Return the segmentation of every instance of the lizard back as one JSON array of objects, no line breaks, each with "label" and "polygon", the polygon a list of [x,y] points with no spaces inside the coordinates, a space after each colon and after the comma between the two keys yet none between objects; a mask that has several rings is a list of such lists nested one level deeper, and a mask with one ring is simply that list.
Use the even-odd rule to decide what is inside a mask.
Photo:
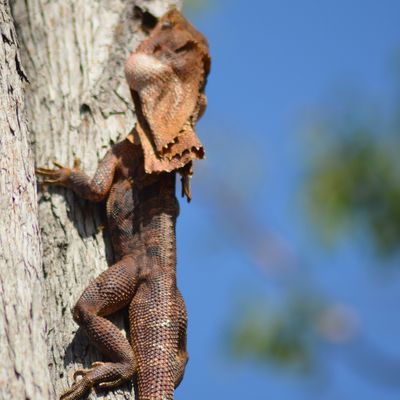
[{"label": "lizard back", "polygon": [[175,224],[179,211],[179,206],[175,194],[175,173],[169,173],[149,174],[145,173],[143,165],[143,156],[141,147],[133,144],[128,140],[124,141],[114,146],[113,150],[118,157],[119,162],[107,202],[107,215],[110,234],[116,258],[120,259],[128,254],[141,252],[144,256],[157,257],[157,264],[165,267],[169,264],[175,265]]}]

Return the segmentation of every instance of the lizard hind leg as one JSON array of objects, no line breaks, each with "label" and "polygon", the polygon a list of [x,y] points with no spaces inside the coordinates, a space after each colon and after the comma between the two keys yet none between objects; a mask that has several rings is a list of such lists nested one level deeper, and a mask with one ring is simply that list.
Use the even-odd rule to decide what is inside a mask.
[{"label": "lizard hind leg", "polygon": [[178,351],[176,356],[175,373],[175,389],[178,387],[183,379],[185,368],[189,358],[186,347],[187,341],[187,314],[185,304],[182,296],[178,288],[176,291],[176,304],[177,308],[176,319],[178,327]]},{"label": "lizard hind leg", "polygon": [[78,400],[84,396],[95,386],[101,388],[115,387],[130,379],[136,371],[136,363],[132,348],[128,340],[113,323],[103,317],[115,312],[129,304],[136,289],[138,274],[138,269],[134,258],[127,256],[109,268],[90,284],[83,293],[74,308],[73,313],[74,320],[85,330],[93,344],[103,353],[114,362],[103,363],[99,362],[93,363],[92,367],[88,369],[75,371],[74,378],[81,376],[81,380],[76,380],[72,387],[59,398],[63,400]]},{"label": "lizard hind leg", "polygon": [[155,399],[172,400],[174,390],[180,383],[183,378],[184,371],[188,358],[186,350],[186,328],[187,322],[185,306],[181,295],[176,287],[175,276],[171,276],[167,273],[160,273],[141,283],[136,292],[129,310],[131,328],[132,342],[138,361],[138,387],[140,400],[151,400]]}]

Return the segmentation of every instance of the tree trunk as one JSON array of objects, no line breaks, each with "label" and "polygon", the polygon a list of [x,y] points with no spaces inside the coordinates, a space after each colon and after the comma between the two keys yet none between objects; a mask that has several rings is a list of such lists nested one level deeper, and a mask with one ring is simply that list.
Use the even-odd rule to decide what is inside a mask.
[{"label": "tree trunk", "polygon": [[40,243],[37,213],[37,201],[33,159],[28,140],[29,134],[25,117],[23,84],[26,79],[21,67],[15,32],[8,2],[7,0],[0,0],[0,221],[0,364],[1,368],[0,383],[0,399],[50,399],[50,387],[46,353],[44,313],[42,302],[42,287],[43,279],[41,266]]},{"label": "tree trunk", "polygon": [[[123,67],[125,59],[134,48],[146,35],[141,28],[142,20],[136,16],[134,5],[157,16],[163,14],[169,5],[177,3],[171,0],[147,0],[132,2],[124,0],[14,0],[13,11],[17,24],[23,62],[31,84],[26,99],[27,108],[34,140],[36,164],[40,166],[50,165],[52,158],[65,165],[71,166],[75,158],[82,159],[81,167],[90,174],[94,173],[97,163],[112,143],[125,137],[133,126],[135,118],[128,88],[125,82]],[[44,297],[50,377],[55,392],[57,396],[71,385],[73,372],[80,367],[89,367],[92,362],[104,359],[89,343],[85,335],[72,320],[71,309],[86,286],[114,260],[107,238],[107,230],[101,230],[104,205],[96,206],[78,198],[71,192],[63,189],[51,188],[48,192],[42,190],[39,203],[40,230],[43,244]],[[131,399],[132,385],[127,385],[118,390],[111,391],[107,399]],[[123,329],[125,319],[121,316],[113,320]]]}]

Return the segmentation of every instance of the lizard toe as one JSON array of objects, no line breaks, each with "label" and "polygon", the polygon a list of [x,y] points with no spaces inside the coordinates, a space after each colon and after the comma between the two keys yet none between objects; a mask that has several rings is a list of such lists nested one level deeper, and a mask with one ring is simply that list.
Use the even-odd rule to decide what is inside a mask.
[{"label": "lizard toe", "polygon": [[85,376],[81,379],[81,380],[73,384],[70,389],[69,389],[60,396],[60,400],[79,400],[89,392],[93,386],[93,382]]}]

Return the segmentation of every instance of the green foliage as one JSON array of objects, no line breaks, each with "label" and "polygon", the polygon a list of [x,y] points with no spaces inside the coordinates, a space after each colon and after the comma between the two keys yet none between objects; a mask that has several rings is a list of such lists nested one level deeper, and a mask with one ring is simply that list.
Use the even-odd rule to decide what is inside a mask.
[{"label": "green foliage", "polygon": [[275,309],[266,301],[261,299],[254,303],[244,314],[244,318],[236,322],[231,331],[231,338],[230,342],[233,355],[238,358],[247,358],[263,363],[267,361],[281,367],[289,367],[301,372],[309,372],[315,365],[314,352],[315,342],[314,321],[319,309],[305,298],[300,297],[289,303]]},{"label": "green foliage", "polygon": [[312,217],[317,226],[327,238],[335,238],[346,229],[358,226],[365,227],[371,233],[372,241],[379,253],[387,255],[398,251],[400,247],[400,177],[397,151],[400,147],[399,136],[383,134],[379,131],[371,132],[356,126],[347,132],[333,131],[329,136],[329,146],[316,155],[311,164],[311,170],[307,185],[309,193],[309,204]]},{"label": "green foliage", "polygon": [[239,313],[240,319],[236,318],[234,323],[230,330],[230,349],[233,356],[239,359],[247,359],[302,373],[308,374],[317,372],[324,363],[320,356],[322,347],[328,345],[339,345],[343,346],[353,342],[358,335],[358,320],[353,310],[344,304],[329,302],[319,296],[311,288],[306,291],[296,291],[285,301],[278,305],[274,305],[264,298],[252,299],[247,307]]}]

